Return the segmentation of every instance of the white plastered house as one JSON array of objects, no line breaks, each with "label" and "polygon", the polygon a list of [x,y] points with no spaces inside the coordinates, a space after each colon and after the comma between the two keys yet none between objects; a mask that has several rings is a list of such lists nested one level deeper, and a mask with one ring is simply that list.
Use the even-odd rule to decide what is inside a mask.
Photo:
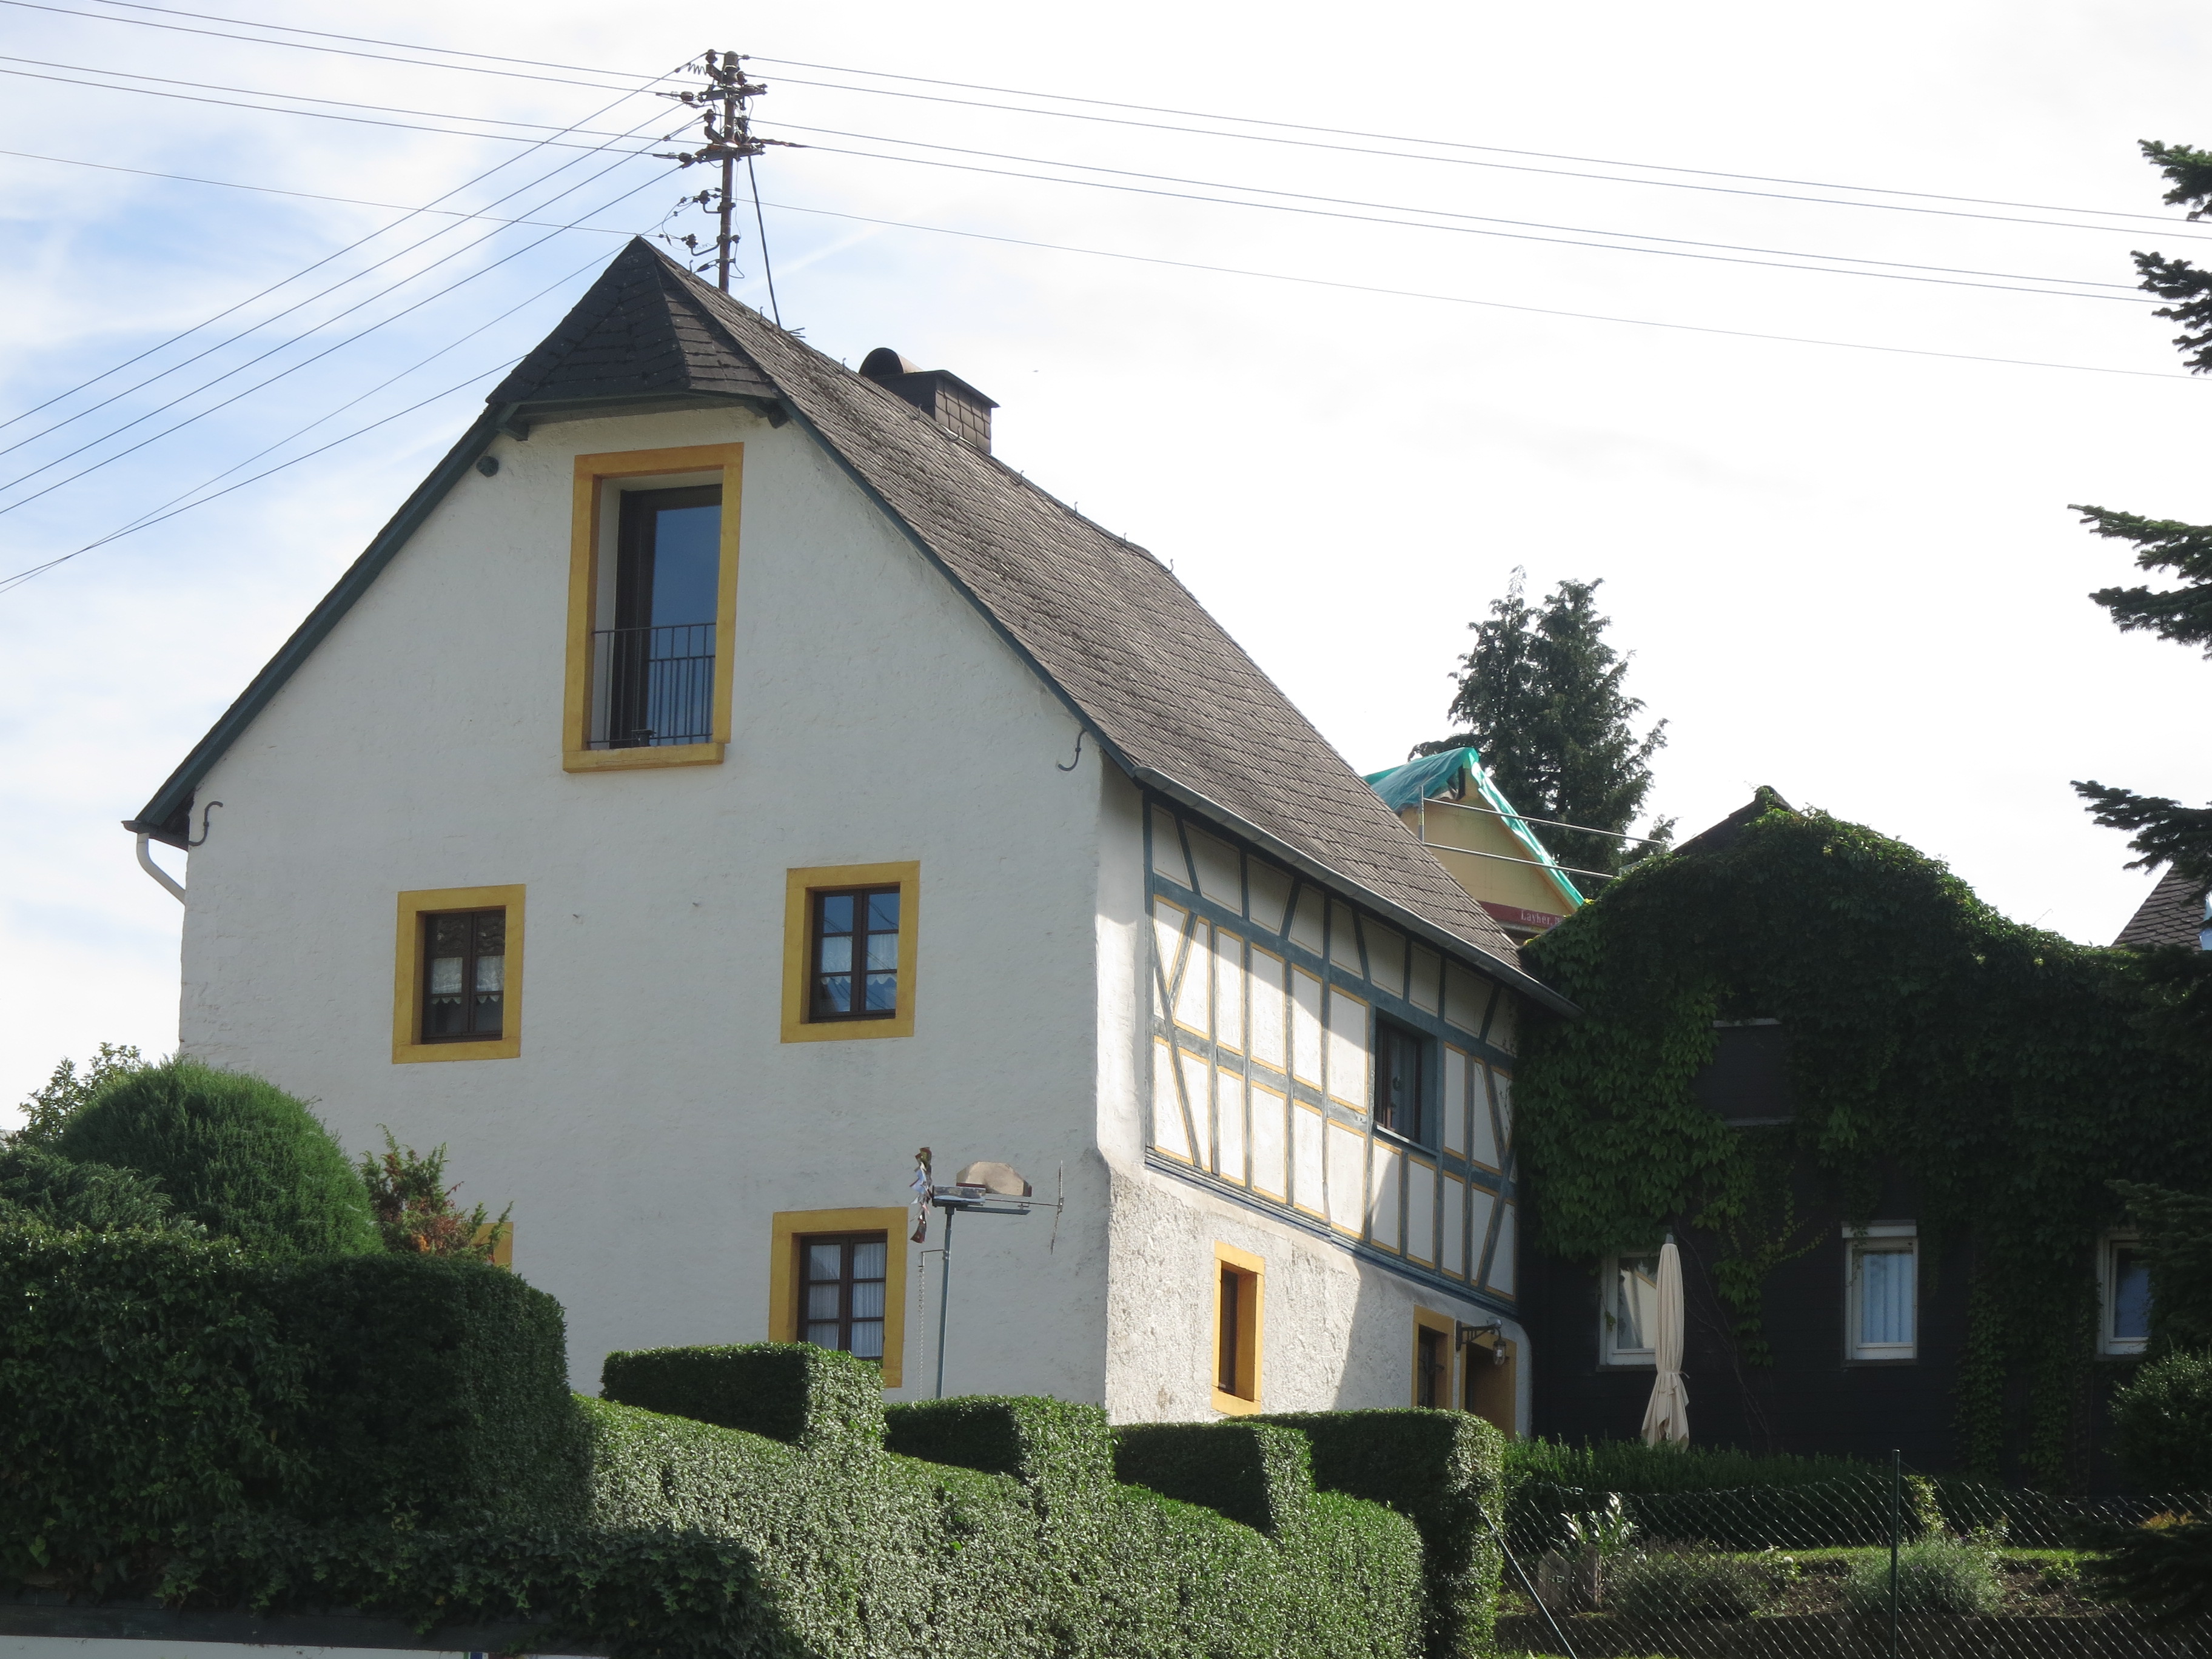
[{"label": "white plastered house", "polygon": [[893,1398],[935,1387],[942,1218],[915,1244],[906,1189],[916,1147],[933,1147],[940,1182],[972,1159],[1010,1164],[1064,1206],[957,1225],[944,1387],[1102,1401],[1120,1419],[1455,1402],[1525,1425],[1528,1366],[1516,1316],[1510,1076],[1520,1011],[1556,998],[1518,968],[1514,946],[1157,559],[1089,522],[988,455],[989,400],[883,351],[854,374],[634,241],[536,352],[128,829],[190,851],[182,957],[181,1048],[308,1097],[349,1147],[446,1143],[465,1200],[514,1205],[513,1266],[564,1302],[579,1387],[616,1348],[807,1337],[880,1355]]}]

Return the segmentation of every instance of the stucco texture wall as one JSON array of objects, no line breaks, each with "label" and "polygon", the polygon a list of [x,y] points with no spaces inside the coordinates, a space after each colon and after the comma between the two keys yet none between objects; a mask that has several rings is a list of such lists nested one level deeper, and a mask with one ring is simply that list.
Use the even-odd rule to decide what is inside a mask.
[{"label": "stucco texture wall", "polygon": [[[932,1146],[942,1176],[975,1157],[1014,1164],[1048,1196],[1062,1166],[1068,1204],[1048,1249],[1050,1215],[963,1224],[955,1267],[946,1388],[1104,1397],[1107,1169],[1096,1150],[1102,1081],[1127,1068],[1098,1054],[1102,782],[1096,749],[1064,773],[1078,726],[1062,705],[799,428],[721,410],[556,424],[496,446],[497,476],[468,475],[206,781],[199,799],[224,801],[208,843],[191,854],[184,949],[183,1048],[214,1063],[256,1072],[313,1102],[348,1148],[446,1143],[464,1200],[514,1206],[514,1267],[568,1306],[574,1382],[592,1389],[607,1350],[766,1337],[774,1212],[900,1204],[914,1149]],[[720,766],[573,774],[561,769],[572,457],[580,453],[744,443],[732,742]],[[921,864],[915,1035],[902,1039],[782,1043],[779,1034],[787,869],[909,860]],[[402,890],[509,884],[527,888],[520,1055],[513,1059],[394,1065],[392,1056],[395,896]],[[933,1362],[937,1265],[910,1246],[902,1397],[927,1391]]]}]

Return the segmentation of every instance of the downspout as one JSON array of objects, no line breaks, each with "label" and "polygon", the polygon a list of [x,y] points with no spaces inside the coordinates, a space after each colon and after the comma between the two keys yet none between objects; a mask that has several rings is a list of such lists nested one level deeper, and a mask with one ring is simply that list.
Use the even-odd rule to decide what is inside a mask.
[{"label": "downspout", "polygon": [[140,866],[180,903],[187,902],[185,889],[153,860],[149,852],[150,833],[140,830],[136,836],[136,855]]}]

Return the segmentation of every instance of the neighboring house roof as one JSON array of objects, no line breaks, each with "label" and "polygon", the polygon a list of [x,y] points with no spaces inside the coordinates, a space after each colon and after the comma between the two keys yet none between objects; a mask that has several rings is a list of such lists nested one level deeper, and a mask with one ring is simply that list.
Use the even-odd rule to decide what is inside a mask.
[{"label": "neighboring house roof", "polygon": [[1393,812],[1401,812],[1420,800],[1444,798],[1462,801],[1470,783],[1502,823],[1526,849],[1561,895],[1570,915],[1587,902],[1564,868],[1559,866],[1528,822],[1519,815],[1489,776],[1477,749],[1470,746],[1442,750],[1366,776],[1366,782]]},{"label": "neighboring house roof", "polygon": [[2112,943],[2116,946],[2148,946],[2179,945],[2205,948],[2208,937],[2212,937],[2203,887],[2170,867]]},{"label": "neighboring house roof", "polygon": [[1676,858],[1723,852],[1734,846],[1751,823],[1771,811],[1795,811],[1790,803],[1769,786],[1759,786],[1752,800],[1698,835],[1671,849]]},{"label": "neighboring house roof", "polygon": [[913,407],[697,279],[641,240],[632,240],[553,333],[493,393],[487,410],[130,827],[182,844],[193,787],[501,429],[520,430],[534,414],[737,399],[801,422],[1057,693],[1132,777],[1205,812],[1311,875],[1334,878],[1419,933],[1482,953],[1516,987],[1555,1009],[1572,1006],[1519,969],[1516,947],[1156,557],[1097,526]]}]

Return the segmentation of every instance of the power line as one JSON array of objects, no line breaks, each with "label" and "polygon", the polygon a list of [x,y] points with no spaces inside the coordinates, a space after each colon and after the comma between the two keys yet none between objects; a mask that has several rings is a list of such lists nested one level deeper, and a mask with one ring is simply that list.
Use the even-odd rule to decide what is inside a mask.
[{"label": "power line", "polygon": [[519,359],[512,359],[475,374],[407,408],[403,409],[216,493],[112,532],[70,552],[0,580],[0,595],[3,595],[42,574],[108,543],[195,508],[313,458],[425,407],[484,379],[511,368]]},{"label": "power line", "polygon": [[[1284,202],[1256,202],[1091,179],[1068,179],[919,156],[897,155],[812,143],[806,147],[820,154],[837,155],[1152,197],[1344,221],[1534,242],[1828,274],[1848,275],[1940,285],[2146,305],[2154,301],[2129,294],[2102,295],[1882,270],[1853,270],[1839,265],[1797,264],[1668,247],[1636,247],[1623,244],[1589,242],[1463,224],[1439,224],[1322,208],[1294,206]],[[1337,201],[1344,199],[1201,180],[1192,180],[1078,163],[1047,161],[1041,164],[1214,188],[1246,190],[1254,193],[1289,197],[1294,201]],[[965,155],[992,155],[998,154],[868,135],[852,135],[876,142],[890,142]],[[1437,217],[1470,220],[1478,217],[1440,210],[1355,202],[1391,211],[1426,213]],[[833,131],[781,123],[782,130],[817,132]],[[2022,281],[2081,282],[2086,279],[2029,277]],[[1803,255],[1814,258],[1844,258],[1850,256]],[[1031,161],[1033,158],[1007,156],[1000,159]]]},{"label": "power line", "polygon": [[[301,309],[318,299],[324,297],[352,283],[357,281],[397,259],[427,245],[456,227],[449,225],[397,251],[392,254],[325,289],[309,295],[268,318],[264,318],[246,329],[211,345],[176,363],[173,364],[131,386],[127,387],[56,422],[32,436],[0,448],[0,454],[9,453],[38,437],[48,434],[112,403],[131,392],[140,389],[202,359],[223,347],[246,337]],[[380,236],[397,228],[409,220],[428,210],[419,208],[405,211],[401,219],[371,233],[368,235],[361,238],[336,253],[317,261],[244,301],[217,313],[213,317],[206,319],[165,341],[137,354],[123,363],[106,370],[76,386],[46,399],[33,408],[5,422],[0,422],[0,428],[15,422],[62,398],[85,389],[112,374],[173,343],[226,315],[230,314],[257,300],[283,287],[343,254],[358,249]],[[450,190],[434,200],[441,201],[456,195],[523,159],[523,155],[510,157]],[[579,157],[532,179],[510,191],[507,194],[495,199],[489,205],[495,206],[538,185],[544,183],[575,165],[582,158]],[[594,118],[625,100],[618,98],[615,102],[584,118],[588,119]],[[637,126],[641,127],[650,124],[649,117],[647,121],[637,123]],[[325,319],[325,325],[337,319]],[[418,276],[422,273],[419,271],[413,274]],[[411,276],[402,280],[413,280]],[[234,368],[230,373],[240,372]],[[240,367],[250,367],[250,363]],[[599,149],[602,149],[605,148],[603,144]],[[349,309],[358,309],[357,306]],[[383,292],[392,291],[389,288]],[[340,315],[349,314],[342,312]],[[250,361],[260,361],[257,358]],[[556,197],[551,200],[560,199]]]},{"label": "power line", "polygon": [[[252,393],[335,352],[384,327],[404,316],[471,282],[514,258],[536,248],[556,235],[562,234],[562,230],[555,230],[505,255],[434,294],[425,296],[412,302],[398,312],[358,331],[355,334],[336,343],[313,356],[290,366],[264,380],[192,415],[149,437],[120,451],[105,457],[90,465],[40,489],[0,507],[0,514],[9,513],[59,489],[132,453]],[[579,218],[588,217],[591,214],[602,211],[660,181],[657,179],[649,179],[588,210]],[[33,473],[10,482],[5,488],[23,482]],[[455,252],[468,251],[465,247]],[[593,179],[604,175],[593,174]],[[611,167],[602,172],[614,170]],[[106,436],[114,436],[112,432]],[[445,258],[456,257],[450,254]],[[173,404],[163,407],[173,407]],[[410,277],[404,280],[414,280]],[[620,165],[618,161],[615,165]]]},{"label": "power line", "polygon": [[2123,368],[1789,335],[1583,312],[1235,267],[1029,240],[770,201],[765,204],[786,211],[1005,245],[1376,295],[1508,311],[1516,313],[1753,340],[1961,362],[2203,383],[2190,374]]},{"label": "power line", "polygon": [[[2125,219],[2174,227],[2188,222],[2171,216],[2059,204],[2029,203],[1884,186],[1869,186],[1610,158],[1595,157],[1355,129],[1341,129],[1317,125],[1085,97],[1077,95],[914,76],[752,54],[749,60],[823,72],[1063,103],[1271,129],[1276,131],[1314,133],[1328,136],[1567,162],[1580,166],[1599,166],[1682,173],[1696,178],[1713,178],[1794,187],[1907,197],[1917,201],[1947,202],[2041,212],[2056,212]],[[406,43],[139,3],[137,0],[102,0],[104,3],[137,11],[228,23],[239,27],[386,47],[394,50],[471,58],[482,63],[525,65],[532,69],[551,69],[581,74],[627,75],[630,72],[411,43]],[[145,19],[120,17],[36,3],[32,0],[0,0],[5,3],[106,21],[174,29],[183,26],[153,23]],[[1600,181],[1649,185],[1685,189],[1714,189],[1673,180],[1618,179],[1602,175],[1553,173],[1552,169],[1517,169],[1561,176],[1595,179]],[[1841,201],[1822,198],[1773,197],[1820,204],[1936,213],[1942,210],[1912,208],[1899,204]],[[881,88],[793,81],[787,82],[866,94],[924,98],[929,94],[886,92]],[[413,58],[387,60],[434,68],[462,69],[469,66]],[[254,37],[222,35],[218,37],[271,46],[293,46],[296,43]],[[988,105],[979,106],[1048,116],[1062,115],[1064,111],[1021,110],[1017,106]],[[1113,121],[1116,125],[1148,127],[1154,124],[1099,118],[1079,118]],[[327,47],[307,48],[362,57],[376,55]],[[2115,230],[2121,227],[2056,225],[2052,228]],[[1219,131],[1210,136],[1247,138],[1257,136]],[[1401,159],[1440,161],[1452,159],[1407,155]],[[1771,196],[1771,192],[1729,191],[1723,193]],[[963,103],[967,100],[931,99],[932,102]],[[1297,144],[1302,141],[1278,139],[1267,141]],[[2008,222],[2052,223],[2036,221],[2002,221]],[[1972,218],[1990,217],[1983,215],[1954,215]],[[535,76],[517,76],[527,79],[544,79]],[[482,72],[514,74],[513,70]]]}]

